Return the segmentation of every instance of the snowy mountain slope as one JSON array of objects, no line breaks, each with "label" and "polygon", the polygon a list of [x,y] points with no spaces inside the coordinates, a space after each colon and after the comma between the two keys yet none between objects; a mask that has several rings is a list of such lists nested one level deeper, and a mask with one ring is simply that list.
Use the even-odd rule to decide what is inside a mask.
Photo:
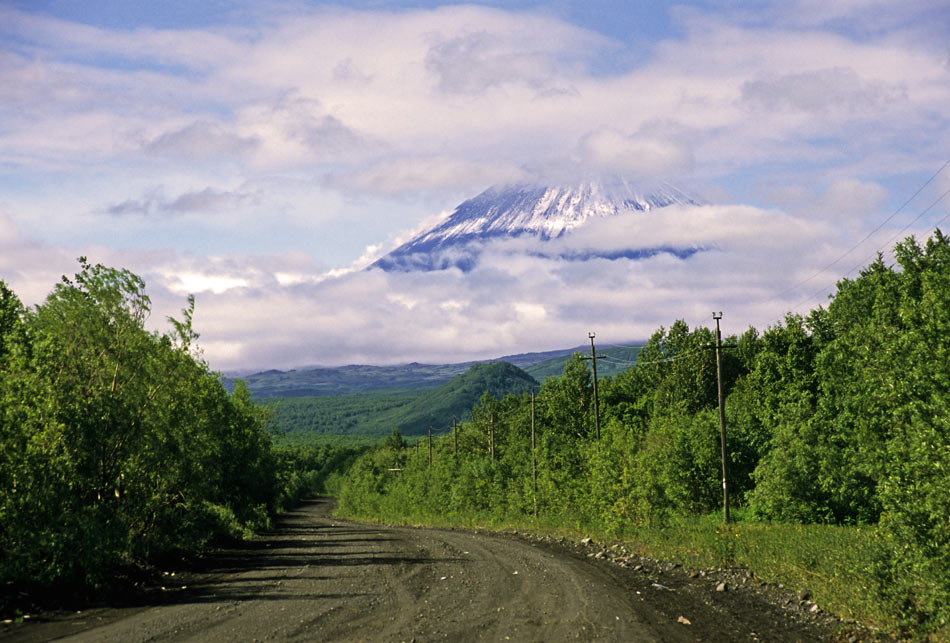
[{"label": "snowy mountain slope", "polygon": [[[544,187],[524,185],[493,187],[459,205],[445,220],[375,262],[372,266],[388,271],[442,270],[454,266],[466,271],[475,267],[483,243],[495,238],[530,235],[544,241],[557,238],[576,229],[595,217],[608,217],[631,213],[649,211],[676,204],[699,205],[695,201],[672,187],[643,191],[623,181],[605,183],[589,182],[574,186]],[[632,249],[628,252],[613,252],[608,258],[626,257],[638,258],[664,251],[679,252],[674,249]],[[580,260],[586,257],[569,257]]]}]

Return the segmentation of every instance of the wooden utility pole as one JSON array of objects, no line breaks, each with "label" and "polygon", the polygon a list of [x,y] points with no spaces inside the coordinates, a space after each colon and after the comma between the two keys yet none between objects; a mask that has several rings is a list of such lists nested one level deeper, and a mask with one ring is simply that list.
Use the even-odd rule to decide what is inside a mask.
[{"label": "wooden utility pole", "polygon": [[453,417],[453,427],[454,449],[454,454],[457,458],[458,450],[457,427],[457,418]]},{"label": "wooden utility pole", "polygon": [[600,436],[599,411],[598,382],[596,364],[597,357],[595,352],[594,341],[595,335],[593,332],[589,332],[589,338],[591,342],[591,356],[593,375],[594,412],[595,428],[596,438],[599,442]]},{"label": "wooden utility pole", "polygon": [[716,358],[719,416],[721,444],[722,474],[723,509],[723,518],[725,523],[730,522],[729,509],[728,478],[726,435],[723,394],[721,371],[721,356],[722,346],[720,326],[719,322],[722,317],[722,312],[716,313],[711,313],[716,322]]},{"label": "wooden utility pole", "polygon": [[494,461],[495,450],[494,433],[494,421],[493,414],[490,414],[489,433],[490,458],[493,463]]},{"label": "wooden utility pole", "polygon": [[535,422],[535,396],[532,390],[531,397],[531,439],[532,461],[533,488],[534,496],[534,515],[537,520],[538,513],[538,500],[537,496],[538,492],[537,479],[537,466],[536,445]]},{"label": "wooden utility pole", "polygon": [[428,430],[428,463],[430,468],[432,464],[433,451],[432,446],[433,448],[432,441],[432,430],[431,425]]}]

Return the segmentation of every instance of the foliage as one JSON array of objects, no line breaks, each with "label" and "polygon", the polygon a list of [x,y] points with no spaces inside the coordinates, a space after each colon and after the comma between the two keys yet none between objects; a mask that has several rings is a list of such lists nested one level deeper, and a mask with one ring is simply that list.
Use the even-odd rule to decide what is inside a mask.
[{"label": "foliage", "polygon": [[257,403],[270,409],[275,429],[283,435],[349,435],[367,435],[384,436],[406,411],[412,401],[425,393],[423,389],[408,391],[391,391],[335,396],[318,396],[256,399]]},{"label": "foliage", "polygon": [[[721,365],[727,424],[726,454],[733,505],[747,522],[734,535],[753,534],[759,560],[782,560],[784,543],[773,532],[795,540],[796,528],[817,534],[847,534],[834,525],[852,525],[862,544],[848,546],[848,560],[829,574],[861,585],[860,612],[915,634],[950,636],[950,377],[950,240],[939,231],[921,247],[911,238],[895,247],[896,266],[887,266],[881,256],[853,280],[843,279],[829,305],[803,316],[790,314],[760,335],[754,328],[726,340]],[[437,439],[431,465],[425,451],[387,448],[365,455],[341,485],[341,509],[345,514],[387,519],[488,524],[526,522],[597,531],[614,536],[657,533],[716,510],[721,500],[721,471],[714,335],[676,320],[668,330],[661,327],[639,353],[637,366],[602,380],[600,390],[601,440],[594,440],[592,380],[588,365],[576,354],[565,363],[562,376],[545,379],[532,402],[531,396],[483,397],[456,435]],[[743,561],[743,541],[717,535],[705,547],[725,561]],[[823,545],[797,562],[810,570],[825,569],[830,549]],[[537,446],[531,449],[532,416]]]},{"label": "foliage", "polygon": [[194,300],[190,298],[181,320],[170,319],[170,333],[149,332],[144,328],[151,306],[142,280],[130,272],[80,261],[80,272],[56,285],[44,303],[28,311],[3,282],[0,286],[0,582],[36,586],[99,587],[109,584],[116,567],[196,551],[216,537],[243,535],[266,524],[273,513],[305,489],[319,485],[346,452],[292,453],[274,450],[267,427],[269,414],[253,402],[242,383],[230,395],[200,358],[195,343],[198,337],[192,326]]},{"label": "foliage", "polygon": [[[395,391],[412,391],[435,388],[464,373],[476,363],[463,363],[438,365],[414,363],[390,366],[352,365],[330,368],[310,368],[285,371],[271,370],[248,374],[242,377],[256,399],[289,399],[301,397],[347,397],[368,394],[385,394]],[[550,376],[559,376],[574,350],[559,350],[542,353],[531,353],[507,356],[499,360],[518,366],[539,382]],[[597,350],[608,358],[598,364],[598,375],[602,377],[624,371],[636,358],[638,347],[607,347]],[[234,378],[224,378],[225,388],[233,390]]]},{"label": "foliage", "polygon": [[[640,348],[634,347],[613,346],[604,348],[598,347],[596,351],[598,356],[602,356],[606,359],[598,361],[598,379],[618,374],[626,370],[637,358]],[[543,382],[547,377],[559,377],[563,371],[566,362],[570,360],[575,351],[568,351],[566,354],[521,367],[536,380]]]},{"label": "foliage", "polygon": [[435,388],[404,391],[387,391],[344,396],[319,396],[257,400],[272,408],[275,427],[280,431],[290,433],[356,434],[384,436],[394,428],[406,435],[424,435],[430,427],[437,433],[443,433],[450,427],[452,418],[469,419],[472,407],[486,391],[494,396],[537,390],[538,383],[518,367],[505,362],[472,365],[466,372]]}]

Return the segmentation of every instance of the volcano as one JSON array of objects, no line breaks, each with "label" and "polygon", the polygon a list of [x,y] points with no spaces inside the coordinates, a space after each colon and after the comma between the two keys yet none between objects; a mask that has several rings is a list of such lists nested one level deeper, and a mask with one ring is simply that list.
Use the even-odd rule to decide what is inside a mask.
[{"label": "volcano", "polygon": [[[660,189],[642,190],[623,180],[608,182],[586,182],[578,185],[553,187],[521,184],[508,186],[495,186],[462,203],[442,221],[373,263],[370,267],[390,272],[430,271],[457,268],[467,272],[476,267],[484,244],[498,238],[516,238],[529,235],[545,242],[570,233],[595,218],[633,215],[676,205],[701,205],[697,201],[675,188],[666,185]],[[681,257],[696,252],[695,248],[632,248],[603,255],[593,251],[584,256],[561,257],[567,259],[582,260],[598,256],[604,258],[640,258],[662,252],[671,252]]]}]

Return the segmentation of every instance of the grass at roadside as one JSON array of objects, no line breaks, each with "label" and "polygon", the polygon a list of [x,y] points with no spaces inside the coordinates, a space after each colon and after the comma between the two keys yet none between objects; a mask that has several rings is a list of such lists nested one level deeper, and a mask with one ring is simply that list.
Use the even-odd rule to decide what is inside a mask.
[{"label": "grass at roadside", "polygon": [[640,527],[623,538],[636,550],[651,557],[677,562],[692,568],[737,566],[749,569],[762,580],[797,590],[807,590],[822,608],[843,618],[870,624],[880,624],[884,619],[878,608],[871,578],[874,532],[873,527],[838,526],[832,525],[767,524],[737,521],[724,527],[718,515],[680,520],[666,527]]},{"label": "grass at roadside", "polygon": [[[791,590],[806,590],[823,609],[844,619],[871,625],[881,625],[885,620],[877,605],[870,574],[874,544],[874,527],[758,523],[745,521],[740,513],[737,520],[724,527],[719,515],[675,519],[669,525],[632,527],[620,535],[599,529],[560,524],[542,518],[539,522],[529,518],[501,520],[489,518],[451,517],[428,518],[385,516],[386,522],[447,527],[460,526],[500,531],[515,530],[541,533],[578,539],[587,535],[602,544],[622,543],[630,550],[651,558],[678,563],[689,569],[698,570],[719,567],[739,567],[749,569],[757,577],[769,583],[780,584]],[[377,519],[372,516],[345,515],[353,519]]]}]

